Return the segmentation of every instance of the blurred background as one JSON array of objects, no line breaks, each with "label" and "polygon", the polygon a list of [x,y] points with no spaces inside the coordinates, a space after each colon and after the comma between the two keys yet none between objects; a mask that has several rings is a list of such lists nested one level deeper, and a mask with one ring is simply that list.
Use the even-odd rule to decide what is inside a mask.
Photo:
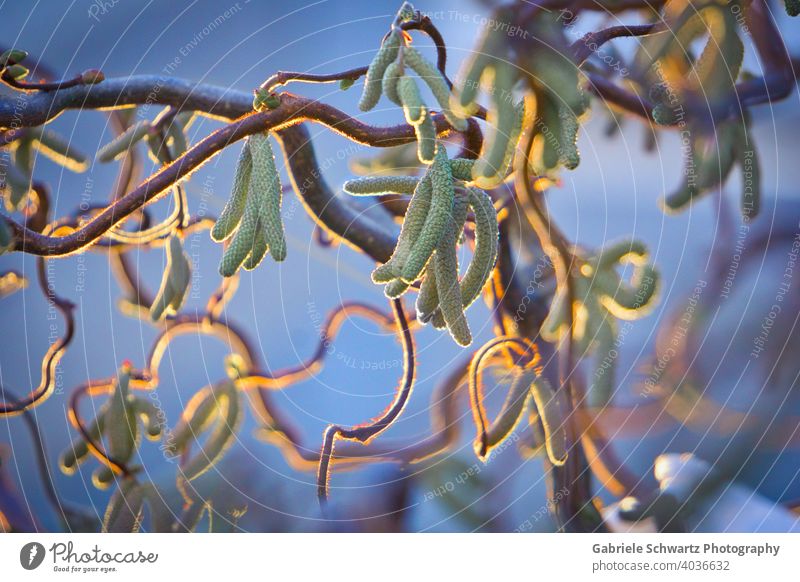
[{"label": "blurred background", "polygon": [[[800,421],[797,256],[791,244],[800,231],[799,110],[797,92],[784,102],[752,110],[756,143],[761,158],[764,200],[760,216],[742,231],[738,207],[740,178],[736,170],[722,195],[706,197],[680,216],[665,216],[658,207],[659,197],[678,186],[682,173],[680,137],[665,130],[653,151],[645,151],[648,129],[637,120],[628,120],[610,137],[606,109],[598,102],[580,135],[581,165],[547,195],[557,221],[571,239],[590,248],[629,234],[648,243],[664,280],[659,306],[645,319],[625,325],[614,407],[602,421],[617,453],[634,473],[651,482],[654,457],[663,452],[689,452],[736,469],[736,481],[769,500],[786,504],[800,497]],[[97,67],[110,77],[155,73],[249,92],[276,70],[335,72],[368,63],[398,6],[396,1],[335,0],[310,3],[241,0],[165,2],[124,0],[0,2],[0,37],[4,46],[21,47],[64,76]],[[234,447],[205,479],[209,490],[232,508],[248,506],[238,526],[247,531],[401,530],[406,531],[548,531],[554,527],[545,512],[546,494],[541,459],[522,459],[514,441],[481,465],[472,453],[472,419],[464,401],[461,445],[435,461],[406,470],[385,463],[333,475],[331,520],[323,520],[317,504],[315,474],[293,471],[274,446],[258,439],[250,412]],[[325,313],[343,301],[358,300],[389,309],[381,289],[368,280],[372,262],[345,247],[322,248],[313,242],[313,224],[292,192],[283,199],[290,256],[280,266],[270,260],[243,276],[237,296],[227,307],[227,316],[250,332],[268,369],[276,370],[306,359],[316,347]],[[125,358],[142,367],[158,329],[117,311],[118,290],[103,252],[53,261],[48,276],[58,293],[78,304],[76,339],[59,365],[56,394],[33,411],[46,440],[54,485],[65,499],[102,515],[110,492],[97,491],[90,482],[93,460],[71,478],[56,469],[57,454],[76,436],[66,417],[70,389],[94,378],[111,376]],[[400,347],[392,334],[364,320],[350,319],[334,343],[332,355],[318,375],[275,395],[279,405],[300,427],[308,448],[318,448],[326,424],[357,424],[380,413],[391,399],[402,369]],[[0,301],[0,383],[20,395],[39,382],[41,357],[52,342],[53,315],[35,284]],[[193,393],[222,377],[227,346],[214,339],[188,336],[175,341],[165,358],[155,396],[172,425]],[[701,385],[644,389],[644,381],[658,369],[654,348],[659,327],[685,311],[697,289],[709,306],[694,361]],[[447,335],[425,327],[416,333],[419,369],[412,401],[386,437],[418,440],[430,433],[429,402],[433,387],[464,354]],[[4,487],[21,493],[25,507],[45,529],[59,526],[55,515],[46,503],[30,437],[19,417],[0,420]],[[54,216],[69,214],[83,201],[105,202],[116,178],[116,164],[94,164],[83,174],[72,174],[40,156],[34,175],[52,186]],[[448,44],[450,76],[454,76],[491,8],[479,2],[423,0],[415,6],[431,17]],[[227,199],[239,146],[227,149],[196,173],[186,187],[192,211],[218,215]],[[195,269],[187,309],[201,309],[217,285],[220,248],[202,231],[186,244]],[[325,177],[334,187],[352,176],[347,159],[368,152],[319,126],[309,126]],[[90,156],[113,135],[105,114],[69,111],[51,125]],[[359,85],[346,93],[334,85],[293,85],[288,90],[320,98],[372,124],[400,123],[403,114],[385,101],[367,115],[356,110]],[[154,443],[145,442],[141,462],[154,482],[171,483],[175,470]],[[148,288],[157,289],[164,263],[162,251],[133,254]],[[468,313],[478,346],[492,336],[488,309],[477,304]],[[746,254],[725,294],[719,284],[729,276],[712,254],[716,243],[718,252]],[[36,260],[16,254],[0,258],[0,270],[16,269],[34,280]],[[793,54],[800,54],[800,32],[776,5],[776,19]],[[201,118],[189,130],[194,142],[220,126],[219,122]],[[765,352],[752,356],[753,343],[769,323]],[[606,21],[598,17],[574,28],[574,38]],[[614,41],[622,56],[633,53],[635,39]],[[760,74],[759,61],[748,53],[744,68]],[[668,408],[658,399],[675,390]],[[777,319],[768,316],[777,302],[782,308]],[[431,45],[422,35],[415,35],[416,44]],[[782,281],[790,288],[780,300]],[[501,402],[495,393],[489,408]]]}]

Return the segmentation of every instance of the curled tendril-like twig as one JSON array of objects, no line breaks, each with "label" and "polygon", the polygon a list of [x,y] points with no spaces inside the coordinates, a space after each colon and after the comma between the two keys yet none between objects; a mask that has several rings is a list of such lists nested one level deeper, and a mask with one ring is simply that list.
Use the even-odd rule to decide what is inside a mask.
[{"label": "curled tendril-like twig", "polygon": [[470,365],[469,378],[469,388],[471,407],[477,430],[477,435],[475,443],[476,452],[481,459],[486,458],[490,446],[487,416],[483,400],[481,373],[484,367],[498,351],[503,351],[510,348],[517,353],[516,358],[524,367],[537,367],[539,362],[539,354],[536,345],[528,339],[515,336],[500,336],[492,340],[480,348],[475,354]]},{"label": "curled tendril-like twig", "polygon": [[391,301],[398,334],[403,345],[403,376],[393,401],[382,415],[371,422],[363,425],[351,428],[345,428],[338,425],[329,425],[324,433],[317,479],[317,492],[320,502],[323,506],[327,500],[331,461],[336,441],[340,439],[355,441],[365,446],[373,439],[390,426],[398,418],[405,406],[412,392],[415,376],[415,361],[413,337],[404,310],[401,299],[395,299]]},{"label": "curled tendril-like twig", "polygon": [[44,257],[37,260],[37,270],[39,285],[46,298],[61,314],[65,321],[65,330],[63,335],[49,347],[42,360],[41,369],[41,379],[39,385],[29,394],[12,402],[3,401],[0,405],[0,416],[13,416],[21,413],[25,410],[37,405],[50,396],[55,388],[56,380],[56,368],[73,338],[75,329],[74,316],[75,305],[71,302],[58,296],[52,286],[48,283]]}]

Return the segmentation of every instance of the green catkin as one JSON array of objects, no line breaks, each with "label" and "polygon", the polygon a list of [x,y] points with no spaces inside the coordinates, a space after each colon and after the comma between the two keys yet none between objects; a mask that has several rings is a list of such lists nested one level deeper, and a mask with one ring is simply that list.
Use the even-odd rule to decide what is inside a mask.
[{"label": "green catkin", "polygon": [[785,0],[785,9],[788,15],[792,17],[797,17],[800,13],[800,0]]},{"label": "green catkin", "polygon": [[497,258],[499,229],[496,210],[489,195],[485,192],[474,188],[469,188],[469,201],[475,216],[475,228],[476,238],[473,258],[462,280],[462,296],[465,309],[471,305],[480,295],[485,285],[490,278]]},{"label": "green catkin", "polygon": [[185,507],[178,523],[173,526],[173,531],[178,532],[190,532],[194,531],[200,522],[203,516],[208,511],[211,516],[211,510],[210,503],[197,500]]},{"label": "green catkin", "polygon": [[567,456],[563,414],[560,409],[555,393],[547,380],[540,376],[530,385],[530,390],[535,402],[545,435],[545,445],[549,460],[555,466],[561,466],[565,463]]},{"label": "green catkin", "polygon": [[697,143],[693,143],[690,149],[690,155],[685,164],[685,172],[686,176],[680,187],[675,191],[665,196],[661,201],[661,205],[663,210],[668,213],[674,213],[678,212],[687,206],[698,193],[696,170],[702,163],[702,155],[699,151]]},{"label": "green catkin", "polygon": [[565,291],[560,288],[557,288],[549,309],[548,314],[542,325],[540,333],[545,340],[552,343],[557,341],[567,326],[568,303]]},{"label": "green catkin", "polygon": [[402,33],[398,30],[394,29],[388,36],[384,42],[369,66],[365,79],[363,92],[359,104],[360,111],[368,111],[374,108],[380,98],[381,93],[383,76],[388,66],[397,59],[400,46],[403,41]]},{"label": "green catkin", "polygon": [[213,415],[216,410],[217,404],[213,392],[209,389],[197,393],[190,401],[175,428],[170,432],[166,441],[166,452],[173,457],[179,454],[194,439],[198,438],[205,429],[209,426],[213,419]]},{"label": "green catkin", "polygon": [[596,334],[596,361],[595,370],[587,398],[590,407],[601,407],[606,405],[611,401],[615,384],[615,376],[616,356],[614,358],[616,335],[610,315],[603,318]]},{"label": "green catkin", "polygon": [[440,106],[445,117],[452,127],[459,131],[466,131],[468,124],[466,120],[459,117],[454,114],[450,107],[450,99],[451,93],[447,83],[440,71],[417,51],[412,47],[404,47],[404,62],[416,72],[430,88],[433,94]]},{"label": "green catkin", "polygon": [[[59,460],[59,464],[62,472],[68,475],[73,475],[78,465],[87,458],[90,452],[88,444],[82,437],[73,441],[69,447],[63,452]],[[87,429],[88,433],[94,442],[98,442],[105,427],[105,414],[106,408],[104,407],[99,412],[97,416]]]},{"label": "green catkin", "polygon": [[463,80],[461,86],[456,89],[451,97],[451,107],[456,113],[465,118],[472,116],[478,109],[477,98],[481,83],[481,79],[484,73],[492,69],[503,41],[503,35],[497,34],[488,26],[483,29],[481,37],[469,60],[465,63],[463,72],[460,76]]},{"label": "green catkin", "polygon": [[418,89],[416,82],[411,78],[407,76],[402,76],[397,83],[397,93],[400,99],[403,109],[406,121],[412,125],[418,125],[424,120],[427,114],[427,110]]},{"label": "green catkin", "polygon": [[426,269],[424,277],[420,286],[416,304],[417,319],[424,324],[430,321],[439,305],[439,300],[436,279],[435,269],[429,265]]},{"label": "green catkin", "polygon": [[277,262],[284,261],[287,253],[285,237],[281,214],[282,191],[277,167],[268,134],[264,133],[252,135],[253,142],[252,147],[253,167],[250,184],[250,197],[257,193],[260,206],[259,211],[271,257]]},{"label": "green catkin", "polygon": [[164,273],[161,286],[151,308],[150,314],[153,321],[159,321],[167,314],[173,314],[180,310],[185,300],[191,281],[191,268],[189,260],[184,252],[180,238],[175,235],[171,235],[167,243],[167,263]]},{"label": "green catkin", "polygon": [[734,123],[728,123],[718,129],[716,136],[709,155],[704,160],[698,171],[698,182],[697,187],[700,192],[716,187],[724,182],[731,170],[736,160],[736,146],[737,136],[741,133],[740,126]]},{"label": "green catkin", "polygon": [[359,196],[370,196],[388,194],[413,194],[419,182],[419,178],[407,176],[377,176],[375,177],[366,177],[346,181],[343,186],[343,190],[349,194]]},{"label": "green catkin", "polygon": [[444,147],[439,147],[434,161],[427,173],[433,191],[430,208],[420,235],[415,242],[401,271],[398,275],[404,280],[411,283],[417,280],[443,235],[453,211],[454,194],[454,186],[446,151]]},{"label": "green catkin", "polygon": [[234,275],[245,260],[249,254],[255,241],[256,231],[259,225],[258,197],[253,195],[250,187],[245,206],[239,226],[224,252],[219,269],[220,274],[224,277],[229,277]]},{"label": "green catkin", "polygon": [[8,162],[3,164],[6,169],[5,182],[8,189],[8,195],[6,199],[6,206],[9,212],[15,211],[21,207],[23,201],[26,200],[30,192],[31,180],[31,176],[21,171],[17,165]]},{"label": "green catkin", "polygon": [[383,149],[377,155],[367,156],[355,156],[351,157],[348,164],[351,171],[357,175],[368,176],[379,174],[416,174],[420,166],[420,162],[417,153],[417,143],[408,143]]},{"label": "green catkin", "polygon": [[566,168],[572,170],[578,167],[580,160],[580,155],[577,146],[577,139],[580,126],[577,116],[569,107],[559,105],[559,111],[561,134],[561,150],[560,161]]},{"label": "green catkin", "polygon": [[88,167],[88,159],[82,153],[78,151],[68,142],[53,131],[38,128],[32,131],[35,141],[34,146],[38,151],[56,163],[74,172],[84,172]]},{"label": "green catkin", "polygon": [[401,279],[394,279],[387,284],[384,289],[384,293],[387,298],[394,299],[398,298],[404,294],[408,289],[410,285],[406,282]]},{"label": "green catkin", "polygon": [[488,428],[486,433],[487,455],[495,447],[502,443],[511,433],[518,423],[524,412],[526,404],[530,395],[530,386],[536,379],[538,375],[534,368],[525,368],[515,375],[501,409],[497,416]]},{"label": "green catkin", "polygon": [[432,186],[429,178],[425,175],[419,182],[406,211],[401,230],[395,249],[389,261],[374,270],[372,276],[372,280],[377,283],[385,283],[397,277],[403,268],[415,242],[419,237],[424,227],[427,216],[430,210],[432,199]]},{"label": "green catkin", "polygon": [[197,478],[213,466],[235,439],[237,428],[241,419],[241,411],[239,397],[236,387],[229,382],[216,386],[213,397],[218,401],[219,416],[213,432],[205,441],[198,452],[189,459],[181,468],[184,477],[190,481]]},{"label": "green catkin", "polygon": [[451,335],[460,346],[469,346],[472,341],[471,333],[464,313],[463,302],[458,276],[459,272],[456,245],[466,219],[467,205],[465,198],[460,196],[454,200],[451,218],[444,234],[440,237],[433,260],[436,274],[437,293],[443,318]]},{"label": "green catkin", "polygon": [[34,140],[29,135],[20,140],[18,145],[14,151],[14,163],[26,176],[30,176],[34,166],[33,147]]},{"label": "green catkin", "polygon": [[[484,287],[490,278],[497,258],[499,230],[496,211],[491,199],[486,192],[475,188],[468,188],[468,199],[475,216],[475,224],[476,242],[472,260],[460,283],[463,306],[465,310],[479,297]],[[436,311],[430,318],[434,327],[441,330],[446,325],[440,311]]]},{"label": "green catkin", "polygon": [[159,418],[160,412],[158,408],[151,402],[142,398],[138,398],[134,400],[133,405],[135,411],[142,421],[148,439],[153,440],[158,440],[162,433],[162,426]]},{"label": "green catkin", "polygon": [[106,430],[109,446],[109,452],[112,457],[120,461],[125,461],[131,457],[138,443],[138,425],[129,392],[129,375],[124,372],[119,372],[117,381],[109,403],[106,422]]},{"label": "green catkin", "polygon": [[420,124],[414,126],[415,133],[417,140],[417,151],[419,161],[426,164],[430,164],[434,159],[437,147],[436,136],[436,128],[430,116],[426,116]]},{"label": "green catkin", "polygon": [[454,179],[461,180],[467,182],[472,181],[472,170],[475,164],[475,160],[460,158],[455,158],[450,160],[450,166]]},{"label": "green catkin", "polygon": [[399,79],[402,75],[402,67],[399,61],[394,61],[387,67],[383,77],[382,86],[383,93],[391,101],[397,105],[402,106],[401,100],[398,91],[398,83]]},{"label": "green catkin", "polygon": [[172,157],[176,158],[184,154],[188,149],[188,143],[184,131],[184,127],[181,125],[176,117],[169,126],[167,130],[167,136],[171,141],[171,148]]},{"label": "green catkin", "polygon": [[154,533],[167,533],[171,532],[174,519],[173,513],[167,504],[163,495],[156,486],[151,483],[145,483],[140,486],[143,497],[149,507],[151,524],[151,531]]},{"label": "green catkin", "polygon": [[118,136],[99,150],[96,156],[97,160],[104,163],[110,162],[116,159],[129,150],[138,142],[147,136],[150,126],[149,121],[143,120],[131,126]]},{"label": "green catkin", "polygon": [[115,481],[116,477],[112,469],[104,465],[94,470],[92,476],[92,482],[97,489],[102,490],[108,489],[111,485]]},{"label": "green catkin", "polygon": [[261,263],[269,250],[269,245],[267,244],[266,235],[259,216],[259,225],[256,227],[255,238],[250,252],[242,266],[246,271],[252,271]]},{"label": "green catkin", "polygon": [[541,137],[543,145],[541,158],[542,164],[541,171],[547,171],[556,168],[561,158],[561,120],[557,103],[553,98],[549,97],[537,101],[537,106],[541,111],[537,111],[538,127],[541,133]]},{"label": "green catkin", "polygon": [[509,65],[503,64],[495,67],[495,76],[492,97],[493,106],[490,113],[490,120],[491,132],[486,141],[486,145],[480,158],[473,168],[473,178],[480,187],[492,187],[504,178],[505,169],[503,165],[516,121],[517,111],[512,99],[512,91],[514,80],[514,72]]},{"label": "green catkin", "polygon": [[127,480],[122,482],[117,490],[112,494],[104,514],[102,531],[105,533],[117,532],[118,533],[131,533],[135,531],[140,520],[141,508],[141,504],[137,509],[131,501],[137,500],[135,498],[131,500],[129,496],[134,493],[139,486],[134,480]]},{"label": "green catkin", "polygon": [[523,126],[525,113],[525,108],[524,99],[515,106],[515,120],[511,136],[508,142],[505,154],[501,163],[501,171],[499,175],[503,180],[508,174],[512,164]]},{"label": "green catkin", "polygon": [[223,210],[211,231],[211,238],[216,242],[222,242],[232,235],[241,220],[247,198],[252,168],[252,156],[250,150],[250,143],[248,137],[241,151],[236,168],[232,190],[231,194]]}]

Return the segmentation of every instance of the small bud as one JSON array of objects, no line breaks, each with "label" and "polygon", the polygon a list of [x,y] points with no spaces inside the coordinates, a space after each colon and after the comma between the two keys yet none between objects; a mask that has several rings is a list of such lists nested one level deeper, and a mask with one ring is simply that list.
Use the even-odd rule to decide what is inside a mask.
[{"label": "small bud", "polygon": [[340,85],[340,89],[344,91],[348,89],[354,85],[355,81],[354,79],[342,79],[339,84]]},{"label": "small bud", "polygon": [[15,64],[5,68],[4,76],[14,79],[21,79],[28,75],[29,70],[25,67],[21,65]]},{"label": "small bud", "polygon": [[27,57],[28,53],[25,51],[17,49],[10,49],[3,52],[0,56],[0,64],[4,67],[10,66],[18,63],[22,61]]},{"label": "small bud", "polygon": [[81,77],[82,83],[88,85],[92,85],[97,84],[101,82],[106,79],[103,72],[97,69],[91,69],[82,73]]},{"label": "small bud", "polygon": [[280,104],[279,98],[274,94],[269,92],[264,89],[259,88],[254,93],[253,108],[256,110],[260,110],[264,108],[273,109],[277,108]]}]

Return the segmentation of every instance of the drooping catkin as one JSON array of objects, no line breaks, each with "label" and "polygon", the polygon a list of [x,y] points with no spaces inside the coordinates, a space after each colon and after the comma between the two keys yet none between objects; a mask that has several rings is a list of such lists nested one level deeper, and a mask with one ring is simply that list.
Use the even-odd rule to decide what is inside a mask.
[{"label": "drooping catkin", "polygon": [[[79,464],[88,457],[90,450],[87,442],[82,438],[78,438],[72,442],[62,454],[59,460],[59,465],[61,469],[65,474],[70,475],[74,474]],[[87,428],[87,432],[94,442],[98,442],[105,428],[107,406],[103,406],[100,410],[95,418]]]},{"label": "drooping catkin", "polygon": [[398,82],[402,74],[402,67],[398,59],[387,66],[383,77],[382,86],[383,94],[391,101],[397,105],[402,106],[402,102],[398,93]]},{"label": "drooping catkin", "polygon": [[433,162],[437,148],[436,133],[435,126],[430,116],[426,116],[421,123],[413,126],[417,140],[417,151],[420,162],[428,164]]},{"label": "drooping catkin", "polygon": [[494,83],[492,95],[492,105],[489,116],[490,134],[486,140],[484,148],[478,161],[473,168],[473,178],[479,187],[487,188],[496,186],[505,176],[505,169],[503,165],[509,143],[513,137],[513,132],[517,117],[517,111],[512,98],[512,92],[515,76],[513,69],[507,64],[498,64],[495,68]]},{"label": "drooping catkin", "polygon": [[110,455],[117,460],[126,461],[131,457],[138,443],[138,425],[129,392],[130,375],[124,370],[118,374],[116,384],[109,403],[105,427],[106,427]]},{"label": "drooping catkin", "polygon": [[268,251],[269,247],[266,238],[265,230],[261,223],[261,218],[259,215],[259,222],[256,228],[254,241],[249,254],[241,267],[248,271],[252,271],[262,262]]},{"label": "drooping catkin", "polygon": [[560,104],[558,109],[559,113],[561,134],[560,145],[561,146],[560,159],[561,163],[568,169],[572,170],[577,168],[580,162],[580,154],[577,145],[577,141],[580,124],[576,115],[570,108]]},{"label": "drooping catkin", "polygon": [[467,121],[455,115],[450,107],[450,89],[445,79],[440,71],[431,63],[426,59],[413,47],[408,46],[404,48],[404,62],[416,72],[419,76],[429,87],[440,106],[445,117],[452,127],[459,131],[465,131],[468,127]]},{"label": "drooping catkin", "polygon": [[343,185],[343,190],[349,194],[359,196],[370,196],[395,193],[396,194],[413,194],[419,182],[419,178],[408,176],[377,176],[373,177],[365,177],[346,181]]},{"label": "drooping catkin", "polygon": [[148,439],[153,440],[159,439],[162,433],[162,424],[159,417],[162,413],[154,403],[148,400],[142,398],[134,399],[133,406],[135,411],[142,421]]},{"label": "drooping catkin", "polygon": [[589,407],[601,407],[606,405],[611,401],[615,385],[616,358],[614,354],[615,350],[616,333],[614,323],[610,315],[602,319],[596,334],[596,362],[594,372],[590,381],[590,389],[587,396]]},{"label": "drooping catkin", "polygon": [[185,478],[190,481],[198,477],[211,468],[235,439],[236,431],[241,419],[241,406],[238,392],[233,382],[225,382],[215,387],[213,397],[217,404],[218,415],[213,432],[208,437],[197,452],[180,467]]},{"label": "drooping catkin", "polygon": [[426,174],[433,190],[430,208],[423,227],[411,250],[399,276],[404,280],[410,283],[416,281],[430,258],[440,239],[444,233],[452,213],[455,194],[453,180],[445,148],[439,146],[433,163]]},{"label": "drooping catkin", "polygon": [[454,199],[452,214],[444,233],[439,240],[433,260],[436,276],[437,293],[441,311],[449,332],[453,338],[459,345],[466,346],[471,345],[472,337],[464,312],[463,303],[458,275],[459,273],[456,247],[467,213],[467,203],[465,197],[459,196]]},{"label": "drooping catkin", "polygon": [[384,292],[385,296],[390,299],[395,299],[399,297],[405,293],[408,289],[410,285],[406,282],[401,279],[393,279],[385,285]]},{"label": "drooping catkin", "polygon": [[172,234],[166,244],[167,262],[164,272],[161,285],[151,307],[150,313],[152,321],[159,321],[166,315],[175,313],[180,310],[185,300],[191,281],[191,265],[189,259],[184,252],[180,237]]},{"label": "drooping catkin", "polygon": [[455,87],[451,100],[451,106],[455,113],[465,118],[472,116],[478,109],[477,98],[484,72],[492,71],[492,65],[497,61],[499,52],[502,47],[502,34],[498,34],[492,27],[486,26],[483,30],[480,38],[470,57],[463,66],[462,72],[459,76],[461,83]]},{"label": "drooping catkin", "polygon": [[231,236],[238,226],[243,214],[248,193],[252,167],[252,156],[250,150],[249,138],[244,144],[240,153],[235,172],[231,194],[222,212],[215,223],[211,231],[211,238],[217,242],[222,242]]},{"label": "drooping catkin", "polygon": [[426,269],[419,291],[415,307],[418,320],[423,323],[427,323],[434,314],[439,305],[439,300],[436,279],[436,270],[429,265]]},{"label": "drooping catkin", "polygon": [[566,437],[564,426],[565,420],[555,393],[547,380],[540,375],[535,381],[531,383],[530,388],[545,434],[545,443],[549,461],[556,466],[560,466],[564,464],[567,458]]},{"label": "drooping catkin", "polygon": [[372,280],[377,283],[386,283],[399,276],[415,242],[419,237],[422,231],[431,206],[432,196],[432,186],[429,178],[425,175],[419,182],[406,211],[401,230],[395,249],[389,261],[374,270],[372,276]]},{"label": "drooping catkin", "polygon": [[451,171],[454,179],[461,180],[467,182],[472,181],[472,170],[475,164],[475,160],[460,158],[455,158],[450,160]]},{"label": "drooping catkin", "polygon": [[205,388],[197,393],[190,399],[183,412],[179,421],[173,430],[169,433],[169,437],[166,442],[165,452],[174,457],[184,450],[192,440],[200,437],[213,420],[213,415],[216,410],[217,404],[211,388]]},{"label": "drooping catkin", "polygon": [[142,120],[131,126],[122,133],[107,144],[99,149],[96,155],[97,160],[104,163],[110,162],[124,154],[129,150],[137,143],[147,136],[150,128],[150,122],[146,120]]},{"label": "drooping catkin", "polygon": [[490,278],[497,258],[499,229],[498,224],[497,214],[491,199],[485,191],[474,188],[469,188],[469,203],[473,210],[475,218],[475,231],[476,237],[473,258],[462,280],[462,296],[465,308],[469,307],[480,295],[486,283]]},{"label": "drooping catkin", "polygon": [[370,64],[365,79],[363,92],[359,105],[360,111],[368,111],[375,107],[379,100],[381,95],[382,83],[383,77],[389,65],[397,58],[400,46],[403,41],[402,33],[399,30],[395,29],[390,32]]},{"label": "drooping catkin", "polygon": [[406,121],[412,125],[418,125],[423,121],[427,114],[427,110],[418,89],[416,82],[411,78],[407,76],[402,76],[397,83],[397,93],[400,99]]},{"label": "drooping catkin", "polygon": [[282,191],[278,172],[273,151],[267,133],[253,135],[251,149],[253,161],[253,167],[250,184],[250,197],[255,193],[258,197],[260,217],[263,225],[270,254],[276,262],[282,262],[286,257],[286,244],[284,230],[281,215]]},{"label": "drooping catkin", "polygon": [[144,499],[139,490],[139,485],[133,480],[124,480],[112,495],[105,510],[102,529],[103,533],[134,533],[140,529]]},{"label": "drooping catkin", "polygon": [[224,277],[233,276],[238,270],[249,254],[255,241],[256,231],[259,222],[258,197],[251,195],[251,188],[247,195],[244,211],[239,226],[224,252],[219,269],[220,274]]},{"label": "drooping catkin", "polygon": [[[230,201],[231,209],[225,223],[221,223],[219,235],[225,235],[229,228],[229,223],[234,221],[239,212],[241,189],[247,186],[247,191],[237,230],[225,251],[220,266],[220,273],[224,278],[234,275],[247,259],[245,268],[252,269],[258,265],[268,250],[277,263],[286,258],[286,246],[284,230],[280,213],[282,194],[279,176],[268,133],[250,135],[245,146],[249,152],[249,161],[246,153],[242,153],[239,166],[242,170],[241,175],[237,170],[237,177],[242,180],[235,180],[233,193]],[[249,180],[246,179],[248,164],[250,167]]]},{"label": "drooping catkin", "polygon": [[54,132],[43,128],[36,128],[31,131],[35,141],[34,147],[41,153],[56,163],[74,172],[84,172],[88,167],[88,159],[69,142]]}]

